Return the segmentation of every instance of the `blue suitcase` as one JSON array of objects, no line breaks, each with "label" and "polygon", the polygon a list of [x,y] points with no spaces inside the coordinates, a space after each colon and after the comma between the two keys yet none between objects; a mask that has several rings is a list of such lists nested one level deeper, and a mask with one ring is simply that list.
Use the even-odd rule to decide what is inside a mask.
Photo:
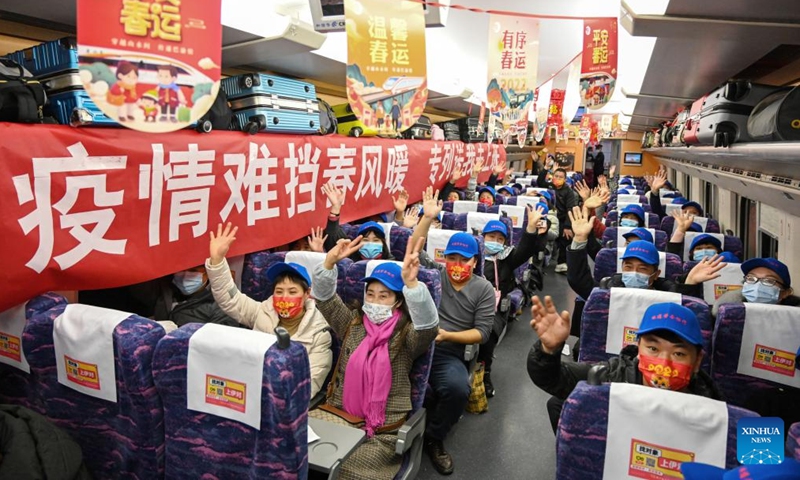
[{"label": "blue suitcase", "polygon": [[48,96],[48,101],[43,110],[43,115],[55,118],[60,124],[78,126],[119,126],[117,122],[111,119],[98,108],[84,89],[80,76],[76,39],[72,36],[48,42],[13,53],[9,56],[27,68],[44,87]]},{"label": "blue suitcase", "polygon": [[305,82],[263,74],[245,74],[223,79],[220,85],[227,95],[234,114],[234,128],[253,134],[260,132],[275,133],[311,134],[319,133],[319,106],[314,85]]}]

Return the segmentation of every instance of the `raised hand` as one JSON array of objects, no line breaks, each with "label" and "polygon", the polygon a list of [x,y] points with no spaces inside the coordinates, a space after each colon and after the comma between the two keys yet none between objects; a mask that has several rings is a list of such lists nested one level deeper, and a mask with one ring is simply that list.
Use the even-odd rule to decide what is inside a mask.
[{"label": "raised hand", "polygon": [[311,235],[307,239],[309,246],[313,252],[324,253],[324,244],[328,237],[328,236],[321,227],[311,228]]},{"label": "raised hand", "polygon": [[616,165],[611,165],[611,166],[609,170],[609,175],[610,177],[614,177],[616,169]]},{"label": "raised hand", "polygon": [[420,253],[424,246],[425,242],[425,238],[420,238],[415,242],[408,242],[401,273],[405,286],[411,289],[418,287],[418,277],[420,266]]},{"label": "raised hand", "polygon": [[477,159],[474,164],[473,167],[472,172],[472,176],[477,177],[483,169],[484,164],[484,160],[482,159]]},{"label": "raised hand", "polygon": [[437,218],[439,214],[442,210],[443,204],[442,200],[438,200],[439,194],[438,190],[434,191],[430,185],[423,193],[423,208],[425,217],[432,220]]},{"label": "raised hand", "polygon": [[404,215],[403,220],[403,226],[407,228],[414,228],[417,224],[419,220],[419,209],[414,207],[410,207],[412,208],[407,209]]},{"label": "raised hand", "polygon": [[718,278],[722,274],[718,273],[728,264],[722,262],[723,259],[719,254],[712,257],[706,257],[693,268],[692,269],[687,276],[685,284],[690,285],[695,285]]},{"label": "raised hand", "polygon": [[502,161],[497,164],[493,169],[493,173],[497,176],[499,177],[505,173],[506,169],[506,161]]},{"label": "raised hand", "polygon": [[229,250],[231,245],[236,239],[236,234],[238,230],[238,227],[232,227],[232,223],[228,222],[224,229],[222,223],[218,224],[216,236],[213,230],[210,233],[210,246],[209,244],[210,261],[211,265],[216,265],[222,262]]},{"label": "raised hand", "polygon": [[684,233],[688,231],[694,221],[695,216],[687,212],[683,212],[682,210],[673,210],[671,214],[672,217],[675,218],[675,231],[679,231]]},{"label": "raised hand", "polygon": [[324,263],[324,267],[329,270],[333,269],[338,262],[347,258],[359,250],[362,242],[363,236],[357,236],[354,240],[344,239],[339,240],[335,246],[327,253]]},{"label": "raised hand", "polygon": [[450,178],[450,183],[456,184],[463,176],[463,175],[460,168],[454,168]]},{"label": "raised hand", "polygon": [[581,180],[575,184],[575,189],[581,198],[585,201],[591,196],[591,192],[588,186],[585,181]]},{"label": "raised hand", "polygon": [[546,296],[544,305],[537,296],[533,296],[533,301],[531,327],[537,334],[541,342],[543,351],[549,354],[560,352],[570,333],[571,318],[569,312],[565,310],[559,314],[550,296]]},{"label": "raised hand", "polygon": [[335,215],[338,215],[340,212],[345,199],[345,194],[344,190],[332,183],[327,184],[323,185],[322,190],[327,196],[331,205],[331,209],[330,212]]},{"label": "raised hand", "polygon": [[393,202],[395,210],[401,214],[406,210],[408,202],[409,196],[408,192],[404,189],[399,191],[397,197],[392,197]]},{"label": "raised hand", "polygon": [[541,207],[537,207],[534,209],[533,205],[528,204],[526,208],[527,211],[528,221],[526,229],[528,233],[535,233],[539,231],[538,224],[543,216],[543,210]]},{"label": "raised hand", "polygon": [[594,209],[598,208],[604,204],[607,204],[610,200],[610,194],[607,190],[603,190],[599,187],[597,187],[592,191],[591,196],[585,200],[584,205],[589,209]]},{"label": "raised hand", "polygon": [[588,209],[584,204],[584,207],[573,207],[572,211],[568,212],[572,227],[575,236],[574,239],[578,242],[584,242],[588,240],[594,226],[595,217],[589,217]]},{"label": "raised hand", "polygon": [[666,171],[658,171],[655,176],[646,177],[646,179],[651,188],[651,192],[656,193],[666,184],[667,180],[667,176]]}]

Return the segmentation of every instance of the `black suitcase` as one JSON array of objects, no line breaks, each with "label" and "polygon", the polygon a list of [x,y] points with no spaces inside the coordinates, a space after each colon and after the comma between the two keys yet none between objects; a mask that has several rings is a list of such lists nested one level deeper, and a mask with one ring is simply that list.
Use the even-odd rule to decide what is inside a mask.
[{"label": "black suitcase", "polygon": [[438,124],[443,130],[446,141],[460,141],[461,139],[460,126],[455,122],[445,122]]},{"label": "black suitcase", "polygon": [[763,99],[753,110],[747,122],[748,135],[755,141],[800,141],[800,87],[796,87],[790,90],[776,92]]},{"label": "black suitcase", "polygon": [[466,143],[481,143],[486,142],[486,127],[484,124],[480,129],[479,119],[476,117],[471,117],[458,120],[461,131],[461,140]]},{"label": "black suitcase", "polygon": [[781,87],[777,87],[755,84],[745,80],[730,81],[707,96],[702,110],[700,114],[697,136],[700,145],[712,145],[716,147],[728,147],[735,143],[747,142],[752,140],[747,131],[747,122],[754,107],[767,96],[781,89]]},{"label": "black suitcase", "polygon": [[410,139],[423,139],[430,140],[432,135],[431,128],[432,124],[427,116],[421,115],[413,126],[409,128],[402,133],[403,138]]},{"label": "black suitcase", "polygon": [[42,110],[46,100],[46,95],[43,87],[28,71],[15,61],[7,58],[0,58],[0,122],[42,123]]}]

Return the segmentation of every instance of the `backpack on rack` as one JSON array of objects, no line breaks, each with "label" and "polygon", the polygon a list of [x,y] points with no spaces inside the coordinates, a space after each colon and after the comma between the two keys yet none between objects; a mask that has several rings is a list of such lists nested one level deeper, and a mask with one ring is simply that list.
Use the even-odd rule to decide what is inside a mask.
[{"label": "backpack on rack", "polygon": [[319,106],[319,133],[322,135],[327,135],[337,133],[338,127],[338,122],[336,116],[332,110],[331,106],[326,102],[318,97],[317,99]]},{"label": "backpack on rack", "polygon": [[224,90],[221,87],[210,109],[197,121],[196,128],[198,132],[204,133],[208,133],[214,130],[231,130],[233,119],[233,112],[229,104],[227,96]]},{"label": "backpack on rack", "polygon": [[7,58],[0,58],[0,121],[27,123],[39,123],[43,122],[42,109],[46,101],[46,95],[43,87],[27,70],[17,63]]}]

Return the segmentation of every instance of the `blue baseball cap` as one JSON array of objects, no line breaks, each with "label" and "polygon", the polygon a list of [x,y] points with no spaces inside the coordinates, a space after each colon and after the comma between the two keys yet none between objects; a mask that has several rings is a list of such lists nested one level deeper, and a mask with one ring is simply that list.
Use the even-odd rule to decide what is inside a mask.
[{"label": "blue baseball cap", "polygon": [[637,204],[630,204],[623,208],[619,214],[620,218],[623,214],[635,214],[643,223],[645,220],[645,213],[643,207]]},{"label": "blue baseball cap", "polygon": [[693,207],[697,209],[699,213],[699,216],[703,216],[704,211],[701,205],[698,203],[694,201],[688,201],[684,203],[683,202],[681,209],[684,210],[688,208]]},{"label": "blue baseball cap", "polygon": [[514,183],[512,186],[513,188],[519,192],[523,190],[524,188],[522,184],[520,183]]},{"label": "blue baseball cap", "polygon": [[721,252],[720,256],[724,262],[731,263],[741,263],[741,261],[736,255],[731,252],[726,251],[722,251],[724,252]]},{"label": "blue baseball cap", "polygon": [[709,234],[702,234],[695,237],[692,241],[690,245],[690,252],[695,249],[696,246],[700,244],[711,244],[715,246],[718,250],[722,251],[722,245],[719,239]]},{"label": "blue baseball cap", "polygon": [[791,458],[786,458],[781,464],[773,464],[743,465],[731,470],[728,470],[710,465],[693,462],[682,463],[680,468],[685,480],[738,480],[742,479],[753,480],[795,480],[800,479],[800,463]]},{"label": "blue baseball cap", "polygon": [[508,236],[508,230],[506,225],[502,222],[498,220],[492,220],[487,222],[483,230],[482,234],[485,235],[489,233],[496,232],[500,233],[507,238]]},{"label": "blue baseball cap", "polygon": [[[440,222],[442,222],[443,216],[444,211],[440,211],[438,215],[437,216],[437,220]],[[420,207],[418,213],[420,218],[421,217],[424,215],[424,207]]]},{"label": "blue baseball cap", "polygon": [[648,307],[643,316],[637,335],[638,338],[645,334],[660,330],[667,330],[672,332],[679,336],[691,344],[701,346],[703,345],[703,339],[701,329],[698,321],[693,311],[688,308],[676,303],[657,303]]},{"label": "blue baseball cap", "polygon": [[624,194],[626,195],[631,194],[631,191],[627,189],[621,188],[622,189],[618,189],[617,192],[619,194]]},{"label": "blue baseball cap", "polygon": [[780,277],[785,288],[789,288],[791,285],[791,277],[788,269],[786,265],[775,258],[768,257],[766,258],[756,258],[748,260],[741,265],[742,272],[746,275],[753,269],[759,267],[763,267],[771,270],[777,274]]},{"label": "blue baseball cap", "polygon": [[677,195],[676,192],[668,192],[664,194],[661,196],[664,198],[676,198]]},{"label": "blue baseball cap", "polygon": [[362,279],[362,281],[368,283],[374,281],[380,282],[392,291],[399,292],[403,290],[404,284],[402,277],[402,270],[401,266],[393,262],[387,262],[379,265],[374,269],[371,275]]},{"label": "blue baseball cap", "polygon": [[633,258],[638,259],[647,264],[658,266],[659,264],[659,254],[654,243],[643,240],[638,240],[628,244],[622,258],[624,260]]},{"label": "blue baseball cap", "polygon": [[542,202],[540,202],[533,206],[534,210],[538,208],[542,208],[542,214],[547,216],[549,212],[549,208],[547,204]]},{"label": "blue baseball cap", "polygon": [[292,263],[278,262],[271,266],[267,271],[267,277],[270,282],[274,284],[277,278],[282,274],[288,272],[299,276],[303,278],[310,287],[311,285],[311,278],[306,268],[300,264]]},{"label": "blue baseball cap", "polygon": [[574,181],[573,179],[568,177],[566,180],[566,184],[570,187],[572,187],[574,185]]},{"label": "blue baseball cap", "polygon": [[479,195],[484,192],[489,192],[493,197],[496,196],[496,191],[494,188],[487,186],[485,186],[478,189],[478,193]]},{"label": "blue baseball cap", "polygon": [[631,178],[625,177],[620,180],[620,185],[633,185],[633,182]]},{"label": "blue baseball cap", "polygon": [[654,243],[653,235],[645,228],[636,228],[622,236],[626,239],[632,236],[638,237],[640,241],[641,240],[649,242]]},{"label": "blue baseball cap", "polygon": [[379,216],[384,223],[388,223],[389,221],[389,216],[385,213],[381,213]]},{"label": "blue baseball cap", "polygon": [[371,221],[365,223],[360,226],[358,230],[357,235],[364,235],[371,231],[375,233],[378,236],[385,239],[385,232],[383,228],[380,224],[375,222]]},{"label": "blue baseball cap", "polygon": [[468,233],[464,232],[460,232],[453,235],[449,240],[446,248],[443,254],[446,255],[457,254],[469,259],[479,255],[478,242],[474,237]]},{"label": "blue baseball cap", "polygon": [[699,223],[695,222],[693,222],[690,227],[689,230],[689,231],[694,232],[703,232],[703,228],[702,227]]},{"label": "blue baseball cap", "polygon": [[672,203],[672,204],[681,205],[682,205],[688,202],[688,199],[685,198],[681,196],[677,196],[673,198]]},{"label": "blue baseball cap", "polygon": [[541,191],[543,192],[539,192],[539,196],[546,198],[548,202],[552,202],[552,196],[549,191]]},{"label": "blue baseball cap", "polygon": [[499,187],[498,191],[505,191],[509,193],[509,194],[513,196],[517,194],[513,187],[509,186],[504,186],[500,188]]}]

